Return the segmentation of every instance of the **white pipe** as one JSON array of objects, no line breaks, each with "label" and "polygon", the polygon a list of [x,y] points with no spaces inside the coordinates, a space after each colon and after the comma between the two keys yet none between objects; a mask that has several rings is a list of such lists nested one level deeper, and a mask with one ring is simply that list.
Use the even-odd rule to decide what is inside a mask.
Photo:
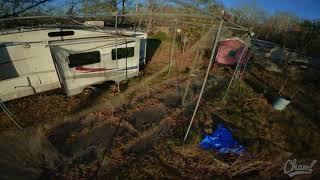
[{"label": "white pipe", "polygon": [[172,44],[170,57],[169,61],[168,74],[169,75],[171,71],[171,65],[173,57],[175,43],[177,30],[177,26],[178,22],[176,20],[175,22],[174,37]]},{"label": "white pipe", "polygon": [[139,0],[136,0],[136,4],[135,11],[136,15],[138,12],[138,8]]},{"label": "white pipe", "polygon": [[[182,101],[182,105],[186,104],[185,103],[185,102],[187,95],[188,91],[191,81],[192,78],[192,74],[195,68],[196,63],[199,57],[198,58],[200,49],[200,44],[199,42],[195,58],[193,62],[192,63],[191,69],[189,75],[189,77],[185,91]],[[200,40],[201,40],[204,32],[204,25],[202,28]]]},{"label": "white pipe", "polygon": [[11,113],[7,108],[1,99],[0,100],[0,105],[3,110],[11,121],[20,129],[23,129],[14,119],[12,114]]},{"label": "white pipe", "polygon": [[230,81],[227,89],[223,97],[223,101],[227,95],[228,92],[234,79],[235,75],[236,74],[238,69],[243,55],[247,48],[247,44],[245,42],[245,45],[240,56],[238,60],[237,65],[234,72],[232,77]]},{"label": "white pipe", "polygon": [[198,100],[196,106],[194,110],[193,115],[189,124],[189,126],[184,138],[184,142],[185,141],[187,137],[191,127],[196,114],[202,97],[203,93],[208,77],[214,57],[217,46],[217,44],[219,40],[222,26],[223,22],[223,20],[221,19],[219,24],[219,28],[216,36],[215,39],[214,45],[212,49],[210,60],[207,70],[202,86]]},{"label": "white pipe", "polygon": [[[116,31],[115,35],[116,34],[115,38],[116,44],[115,43],[116,58],[116,71],[117,77],[116,75],[117,79],[118,87],[119,89],[119,84],[118,79],[119,81],[118,68],[118,61],[117,54],[118,38],[118,27],[117,22],[118,24],[117,20],[118,22],[118,7],[116,12],[115,19],[115,33]],[[118,1],[116,0],[116,5]]]}]

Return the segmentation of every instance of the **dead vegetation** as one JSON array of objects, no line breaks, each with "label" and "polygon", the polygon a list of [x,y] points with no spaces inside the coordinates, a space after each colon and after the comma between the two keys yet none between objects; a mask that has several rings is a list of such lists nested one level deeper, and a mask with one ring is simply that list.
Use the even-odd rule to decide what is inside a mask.
[{"label": "dead vegetation", "polygon": [[[0,152],[3,159],[0,164],[12,164],[4,169],[4,176],[11,177],[23,177],[15,171],[24,172],[24,177],[39,177],[47,179],[103,179],[112,177],[145,179],[149,177],[170,179],[181,178],[263,178],[267,179],[280,178],[288,178],[283,172],[283,165],[288,158],[299,158],[307,161],[319,158],[319,126],[313,111],[319,109],[316,90],[319,84],[309,79],[308,84],[303,80],[310,72],[302,70],[298,78],[290,79],[284,91],[286,95],[294,94],[296,88],[301,91],[285,111],[280,112],[273,110],[264,94],[265,90],[269,91],[279,88],[283,81],[281,75],[267,71],[259,65],[251,64],[244,80],[235,82],[228,96],[226,101],[221,101],[233,69],[216,66],[212,68],[203,100],[194,125],[185,145],[182,140],[194,108],[194,103],[198,96],[202,81],[203,70],[207,64],[206,56],[198,63],[199,68],[196,72],[198,76],[193,78],[186,105],[182,107],[180,103],[182,93],[186,85],[187,75],[186,67],[190,66],[194,54],[182,53],[182,49],[175,47],[175,57],[178,63],[173,65],[172,75],[167,76],[168,60],[172,38],[165,33],[156,33],[153,37],[161,42],[142,76],[128,81],[128,89],[124,89],[122,93],[118,93],[110,87],[100,91],[94,102],[90,102],[87,106],[82,106],[88,103],[86,97],[92,96],[93,90],[74,97],[65,97],[59,94],[46,94],[29,97],[10,102],[8,106],[24,124],[25,130],[32,133],[18,134],[13,133],[16,139],[32,139],[37,142],[25,143],[22,148],[15,144],[10,153],[6,155],[10,133],[2,132],[3,151]],[[209,123],[213,130],[218,123],[223,123],[230,128],[237,139],[246,146],[246,153],[240,157],[232,156],[223,156],[211,151],[206,151],[199,148],[199,143],[204,133],[204,126]],[[320,175],[316,168],[312,176]],[[308,69],[314,73],[319,71],[315,69]],[[69,116],[78,110],[79,114]],[[38,130],[40,135],[31,132]],[[26,148],[28,153],[22,153]],[[39,151],[33,152],[34,147]],[[69,118],[62,118],[68,114]],[[39,127],[34,129],[30,126]]]}]

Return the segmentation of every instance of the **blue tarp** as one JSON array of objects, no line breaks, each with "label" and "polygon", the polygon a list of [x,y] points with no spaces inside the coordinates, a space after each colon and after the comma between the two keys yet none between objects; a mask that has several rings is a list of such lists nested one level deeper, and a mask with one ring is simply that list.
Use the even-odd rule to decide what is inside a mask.
[{"label": "blue tarp", "polygon": [[202,140],[199,146],[203,149],[210,150],[214,150],[221,154],[229,154],[227,153],[235,154],[239,155],[244,152],[244,146],[240,145],[233,137],[231,133],[227,128],[222,125],[224,124],[219,124],[217,128],[212,134],[208,135],[205,136]]}]

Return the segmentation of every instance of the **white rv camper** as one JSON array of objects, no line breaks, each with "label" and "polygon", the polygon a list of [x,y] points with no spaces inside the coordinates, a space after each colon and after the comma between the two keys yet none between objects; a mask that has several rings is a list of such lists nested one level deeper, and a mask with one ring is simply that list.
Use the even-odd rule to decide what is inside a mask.
[{"label": "white rv camper", "polygon": [[146,55],[146,33],[122,30],[106,30],[90,28],[76,27],[47,27],[49,28],[25,29],[12,30],[0,32],[0,97],[2,101],[6,101],[62,87],[65,91],[67,95],[74,95],[82,92],[87,86],[100,83],[106,81],[113,81],[118,82],[138,75],[140,65],[144,63]]}]

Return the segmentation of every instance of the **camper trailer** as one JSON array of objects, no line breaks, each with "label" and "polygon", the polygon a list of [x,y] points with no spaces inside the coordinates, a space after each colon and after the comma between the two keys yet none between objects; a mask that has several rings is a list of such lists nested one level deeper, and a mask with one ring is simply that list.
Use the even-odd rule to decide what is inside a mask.
[{"label": "camper trailer", "polygon": [[146,33],[133,31],[95,28],[77,26],[71,27],[55,27],[14,29],[0,32],[0,97],[2,101],[7,101],[26,96],[35,94],[62,87],[68,96],[80,93],[89,85],[98,84],[107,81],[111,81],[118,82],[138,75],[140,65],[144,64],[146,55]]}]

